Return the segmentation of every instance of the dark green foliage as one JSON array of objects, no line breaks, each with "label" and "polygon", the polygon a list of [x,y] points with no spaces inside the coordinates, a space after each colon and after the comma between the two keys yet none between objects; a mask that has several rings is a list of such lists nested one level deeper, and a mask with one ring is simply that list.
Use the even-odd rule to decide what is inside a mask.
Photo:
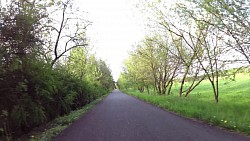
[{"label": "dark green foliage", "polygon": [[100,64],[92,65],[100,71],[96,73],[89,71],[87,72],[89,76],[94,76],[101,79],[90,81],[71,73],[70,72],[65,65],[59,64],[55,67],[51,68],[50,62],[45,62],[42,53],[45,52],[46,47],[43,46],[42,35],[38,30],[41,25],[40,21],[42,21],[43,16],[31,4],[16,2],[9,7],[5,11],[0,13],[0,140],[14,140],[19,136],[28,132],[35,127],[39,126],[58,117],[69,113],[73,110],[78,109],[105,94],[111,89],[113,82],[110,71],[104,62],[102,62],[103,68]]},{"label": "dark green foliage", "polygon": [[7,119],[0,118],[1,123],[8,125],[9,131],[5,131],[5,126],[1,124],[0,127],[5,132],[1,132],[2,136],[6,132],[8,135],[12,132],[14,136],[18,136],[29,131],[34,127],[51,120],[59,116],[67,114],[72,110],[78,109],[94,100],[100,96],[108,92],[109,88],[107,90],[105,86],[91,85],[87,82],[79,79],[67,73],[66,70],[60,69],[52,70],[49,64],[42,63],[37,61],[31,61],[28,68],[24,68],[28,71],[24,72],[20,71],[21,70],[5,73],[1,73],[0,98],[1,115],[3,118],[3,113],[6,112]]},{"label": "dark green foliage", "polygon": [[[63,131],[63,130],[76,120],[80,118],[82,116],[89,110],[92,108],[103,99],[108,95],[103,95],[90,103],[86,105],[82,108],[74,111],[71,111],[68,115],[62,116],[61,116],[46,124],[45,129],[46,130],[37,130],[35,129],[31,132],[29,134],[30,141],[49,141],[53,140],[53,138]],[[23,137],[25,138],[21,138],[19,139],[24,140],[27,138]]]}]

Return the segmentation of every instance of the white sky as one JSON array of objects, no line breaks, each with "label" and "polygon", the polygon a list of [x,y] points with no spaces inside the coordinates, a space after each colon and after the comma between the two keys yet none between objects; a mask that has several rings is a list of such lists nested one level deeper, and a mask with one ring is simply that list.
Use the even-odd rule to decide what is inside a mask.
[{"label": "white sky", "polygon": [[143,28],[140,24],[140,18],[132,16],[134,15],[133,5],[129,3],[129,0],[80,0],[79,7],[84,11],[88,12],[88,18],[93,24],[87,30],[87,36],[90,37],[91,46],[93,46],[97,56],[101,58],[106,61],[112,71],[113,76],[115,81],[116,81],[122,69],[122,65],[123,61],[128,55],[128,51],[132,49],[132,45],[141,40],[144,36]]},{"label": "white sky", "polygon": [[[93,47],[95,53],[96,53],[97,57],[103,59],[109,66],[112,71],[113,76],[115,81],[118,79],[119,75],[122,70],[123,60],[127,58],[129,49],[130,51],[133,45],[144,37],[144,30],[143,26],[142,18],[138,17],[140,15],[139,11],[135,14],[135,5],[135,0],[75,0],[76,3],[80,10],[88,13],[86,19],[94,23],[88,27],[87,31],[87,35],[90,40],[90,46]],[[7,0],[0,0],[0,4],[4,4]],[[134,14],[137,15],[137,17],[134,16]]]}]

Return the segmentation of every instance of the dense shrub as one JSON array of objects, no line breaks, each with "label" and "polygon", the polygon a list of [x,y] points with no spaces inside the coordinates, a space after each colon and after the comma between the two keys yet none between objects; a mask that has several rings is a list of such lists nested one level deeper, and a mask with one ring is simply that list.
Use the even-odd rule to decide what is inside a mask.
[{"label": "dense shrub", "polygon": [[[45,43],[52,42],[41,29],[44,27],[44,18],[48,16],[45,9],[38,5],[23,1],[10,1],[10,5],[6,6],[3,11],[0,4],[0,91],[0,140],[10,140],[30,131],[30,130],[59,116],[67,114],[72,110],[78,109],[104,94],[108,92],[113,87],[113,83],[111,73],[105,62],[97,60],[93,55],[89,59],[87,54],[85,56],[76,50],[74,55],[80,57],[76,59],[72,53],[66,62],[52,62],[51,58],[50,46]],[[88,59],[90,60],[81,63],[81,67],[77,63],[80,59],[84,60]]]},{"label": "dense shrub", "polygon": [[68,114],[71,110],[75,110],[89,103],[98,97],[108,92],[108,89],[106,89],[100,85],[92,85],[87,82],[67,73],[67,71],[61,68],[52,70],[49,65],[38,61],[30,61],[28,67],[25,72],[19,69],[12,71],[6,71],[5,73],[1,73],[0,96],[0,100],[1,114],[0,123],[1,135],[10,136],[18,136],[29,131],[33,128],[62,115]]}]

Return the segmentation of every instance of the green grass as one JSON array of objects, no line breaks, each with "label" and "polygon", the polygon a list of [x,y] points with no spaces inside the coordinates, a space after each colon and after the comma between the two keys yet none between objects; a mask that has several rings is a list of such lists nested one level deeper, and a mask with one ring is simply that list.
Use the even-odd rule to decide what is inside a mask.
[{"label": "green grass", "polygon": [[174,85],[171,96],[160,96],[152,92],[149,96],[145,91],[145,93],[141,93],[131,89],[126,91],[125,92],[140,99],[162,108],[169,110],[189,118],[193,118],[204,121],[210,124],[216,125],[239,132],[244,133],[250,135],[250,78],[249,74],[237,74],[236,81],[220,80],[219,98],[219,102],[220,103],[216,104],[213,96],[212,88],[207,80],[203,82],[187,97],[178,97],[178,84]]},{"label": "green grass", "polygon": [[49,141],[54,138],[54,137],[60,133],[72,123],[83,115],[94,106],[107,96],[108,95],[105,95],[95,100],[89,104],[85,106],[81,109],[74,111],[73,111],[68,115],[61,117],[59,117],[57,118],[46,126],[50,128],[48,128],[41,132],[36,132],[38,131],[32,132],[29,136],[29,140],[32,141]]}]

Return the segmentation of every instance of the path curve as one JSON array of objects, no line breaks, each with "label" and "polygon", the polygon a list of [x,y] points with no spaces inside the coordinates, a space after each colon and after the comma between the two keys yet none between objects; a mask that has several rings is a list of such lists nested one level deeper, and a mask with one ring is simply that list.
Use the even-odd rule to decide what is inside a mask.
[{"label": "path curve", "polygon": [[115,89],[111,94],[89,111],[82,117],[78,120],[73,123],[54,139],[54,141],[250,141],[250,138],[239,135],[235,133],[231,133],[205,124],[196,122],[176,115],[141,101],[133,97],[127,95]]}]

